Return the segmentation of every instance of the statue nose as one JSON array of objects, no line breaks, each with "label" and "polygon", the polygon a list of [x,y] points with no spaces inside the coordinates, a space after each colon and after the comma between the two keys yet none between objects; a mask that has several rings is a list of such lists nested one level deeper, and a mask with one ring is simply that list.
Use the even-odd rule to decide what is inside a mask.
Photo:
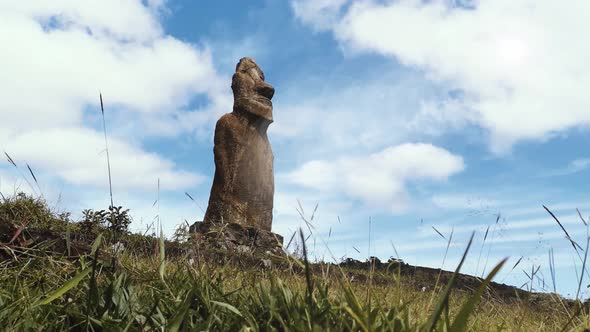
[{"label": "statue nose", "polygon": [[274,95],[275,89],[270,85],[265,82],[262,82],[258,85],[257,90],[258,94],[259,94],[269,99],[270,101]]}]

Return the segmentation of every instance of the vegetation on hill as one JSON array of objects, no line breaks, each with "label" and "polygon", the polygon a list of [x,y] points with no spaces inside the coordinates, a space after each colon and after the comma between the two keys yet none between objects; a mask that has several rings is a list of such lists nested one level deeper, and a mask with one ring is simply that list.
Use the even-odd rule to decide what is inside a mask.
[{"label": "vegetation on hill", "polygon": [[485,280],[478,280],[475,289],[456,289],[461,264],[438,287],[435,279],[427,290],[417,288],[412,275],[402,273],[403,264],[392,262],[378,269],[372,260],[361,267],[308,262],[305,245],[298,255],[256,257],[246,253],[199,250],[183,231],[178,231],[173,242],[150,235],[129,233],[129,211],[117,208],[101,211],[84,210],[83,220],[72,222],[68,213],[53,213],[43,200],[19,194],[2,200],[0,208],[0,325],[6,330],[166,331],[222,330],[227,331],[465,331],[581,331],[590,325],[588,310],[578,302],[571,303],[552,295],[543,296],[541,301],[530,301],[531,297],[498,297],[486,287],[503,263],[498,264]]}]

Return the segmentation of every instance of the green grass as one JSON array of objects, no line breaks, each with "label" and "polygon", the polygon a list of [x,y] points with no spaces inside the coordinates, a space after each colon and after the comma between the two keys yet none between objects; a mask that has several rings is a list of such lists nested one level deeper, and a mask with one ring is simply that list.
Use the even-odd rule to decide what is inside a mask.
[{"label": "green grass", "polygon": [[[542,302],[531,303],[524,299],[508,301],[485,294],[486,285],[504,263],[495,266],[477,291],[469,292],[456,290],[454,282],[463,260],[448,282],[427,292],[418,289],[411,277],[402,277],[395,268],[387,271],[348,269],[328,264],[310,264],[304,255],[274,258],[274,267],[264,269],[257,258],[245,256],[238,259],[225,259],[221,256],[192,252],[190,242],[165,242],[163,238],[126,233],[113,237],[112,229],[98,224],[93,230],[93,243],[83,236],[80,223],[71,223],[68,214],[53,214],[43,201],[22,195],[4,199],[0,206],[0,225],[14,233],[0,235],[0,326],[9,331],[46,331],[79,330],[102,331],[284,331],[529,331],[582,331],[590,325],[589,313],[580,306],[567,305],[560,297],[545,296]],[[126,249],[113,255],[111,247],[113,238],[121,239],[127,243]],[[472,242],[465,249],[464,259]],[[350,278],[364,275],[368,278]]]},{"label": "green grass", "polygon": [[[89,257],[82,257],[75,262],[38,254],[30,257],[21,257],[18,262],[3,263],[0,279],[0,325],[10,330],[66,330],[70,329],[109,330],[189,330],[263,331],[278,330],[308,331],[317,330],[350,331],[416,331],[425,330],[432,325],[436,331],[452,330],[559,331],[569,319],[565,309],[529,305],[524,302],[508,304],[488,298],[468,312],[477,298],[472,294],[457,292],[447,298],[440,294],[437,306],[429,307],[430,294],[396,285],[373,285],[369,290],[367,284],[355,284],[335,274],[326,278],[314,274],[313,288],[310,293],[305,276],[287,271],[269,269],[265,270],[216,265],[212,263],[190,264],[187,259],[181,258],[167,261],[164,277],[160,276],[158,258],[141,258],[126,254],[121,257],[120,265],[114,272],[105,260],[95,265]],[[580,315],[573,323],[577,326],[585,326],[586,318]]]}]

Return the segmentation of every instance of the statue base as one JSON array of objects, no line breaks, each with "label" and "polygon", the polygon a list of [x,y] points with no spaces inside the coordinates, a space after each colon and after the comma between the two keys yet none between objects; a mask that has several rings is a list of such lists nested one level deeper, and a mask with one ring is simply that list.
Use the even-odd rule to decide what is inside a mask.
[{"label": "statue base", "polygon": [[282,249],[283,241],[283,237],[275,233],[251,227],[246,227],[236,223],[221,223],[197,222],[190,227],[191,239],[201,248],[222,250],[239,253],[267,253],[278,255],[285,255]]}]

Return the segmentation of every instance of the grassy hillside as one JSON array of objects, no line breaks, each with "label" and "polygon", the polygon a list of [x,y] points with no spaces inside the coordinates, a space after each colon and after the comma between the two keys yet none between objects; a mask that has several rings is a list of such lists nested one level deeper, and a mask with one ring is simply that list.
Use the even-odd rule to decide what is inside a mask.
[{"label": "grassy hillside", "polygon": [[[275,330],[310,331],[466,331],[581,331],[590,326],[589,311],[578,302],[566,301],[555,295],[538,295],[522,292],[513,296],[501,296],[487,285],[490,280],[476,280],[467,288],[460,274],[427,274],[405,273],[403,264],[362,264],[358,266],[308,263],[304,249],[300,255],[268,256],[200,250],[189,241],[180,241],[188,234],[176,233],[177,242],[142,234],[130,234],[127,230],[128,213],[124,210],[84,211],[84,220],[73,223],[67,213],[54,214],[42,200],[18,195],[3,199],[0,205],[0,325],[6,330],[179,331],[221,330],[226,331],[271,331]],[[416,286],[431,282],[427,290]],[[501,267],[501,263],[490,273],[490,278]]]}]

